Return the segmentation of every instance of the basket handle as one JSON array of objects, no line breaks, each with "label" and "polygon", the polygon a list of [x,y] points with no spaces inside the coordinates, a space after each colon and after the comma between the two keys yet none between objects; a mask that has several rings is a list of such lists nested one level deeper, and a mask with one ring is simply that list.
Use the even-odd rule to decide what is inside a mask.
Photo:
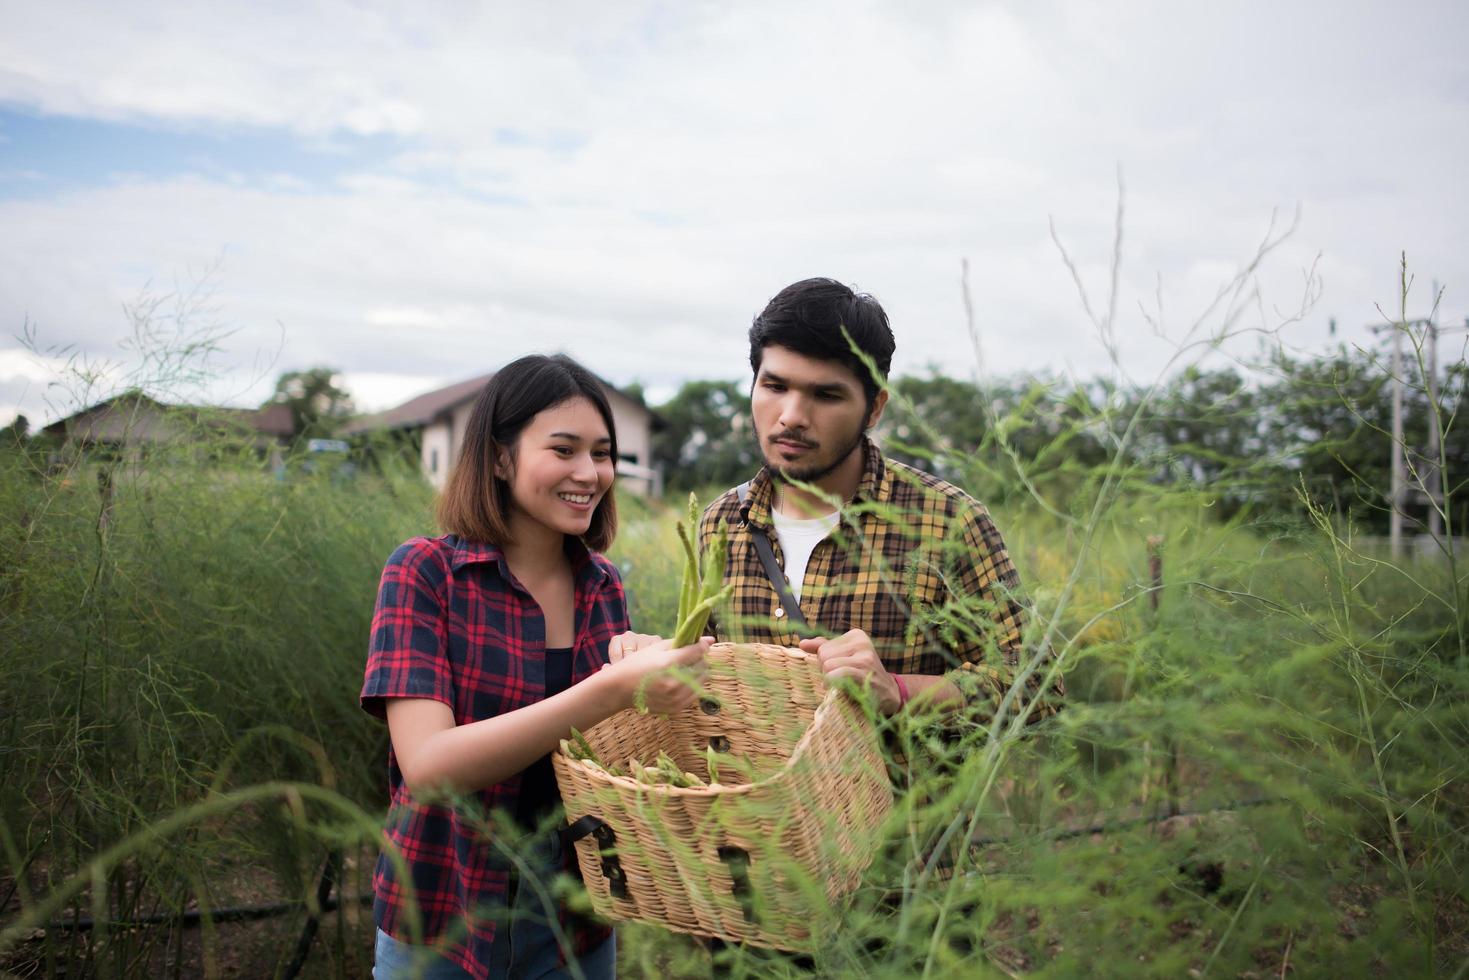
[{"label": "basket handle", "polygon": [[753,924],[756,920],[756,916],[749,876],[750,854],[745,849],[730,845],[718,847],[718,858],[728,866],[731,879],[732,893],[740,905],[745,921]]},{"label": "basket handle", "polygon": [[571,850],[577,842],[590,835],[594,837],[599,847],[602,873],[608,882],[610,891],[613,897],[624,899],[628,897],[626,876],[618,857],[612,850],[616,844],[616,835],[609,824],[592,814],[585,814],[560,831],[566,849]]}]

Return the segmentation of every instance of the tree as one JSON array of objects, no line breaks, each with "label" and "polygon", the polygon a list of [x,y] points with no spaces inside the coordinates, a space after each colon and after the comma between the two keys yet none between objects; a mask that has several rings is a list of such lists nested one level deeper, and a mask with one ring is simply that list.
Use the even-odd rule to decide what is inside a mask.
[{"label": "tree", "polygon": [[[1267,441],[1269,401],[1233,368],[1206,370],[1191,365],[1169,379],[1154,394],[1136,422],[1130,456],[1151,482],[1193,485],[1210,490],[1222,503],[1224,513],[1232,513],[1248,503],[1259,502],[1280,486],[1283,460],[1279,447]],[[1125,425],[1136,409],[1140,395],[1135,392],[1118,422]]]},{"label": "tree", "polygon": [[691,381],[685,383],[670,401],[656,409],[667,425],[654,436],[652,452],[656,463],[663,468],[667,489],[682,492],[713,486],[726,487],[747,480],[761,464],[750,414],[748,393],[733,381]]},{"label": "tree", "polygon": [[292,416],[294,437],[298,439],[332,437],[355,410],[350,394],[335,384],[339,373],[328,367],[316,367],[303,371],[287,372],[281,375],[276,384],[275,393],[267,404],[283,404],[289,406]]},{"label": "tree", "polygon": [[877,432],[888,455],[900,461],[920,468],[957,483],[962,483],[964,475],[956,461],[961,458],[960,454],[973,453],[983,442],[987,430],[979,391],[972,383],[940,374],[936,367],[931,366],[927,376],[902,376],[891,381],[892,396]]},{"label": "tree", "polygon": [[[1390,511],[1392,440],[1392,377],[1387,357],[1380,352],[1341,348],[1330,355],[1312,359],[1278,358],[1274,366],[1278,379],[1261,393],[1261,402],[1269,407],[1265,440],[1271,451],[1285,459],[1289,486],[1281,488],[1278,507],[1296,509],[1295,494],[1302,482],[1313,497],[1379,533],[1387,528]],[[1469,406],[1469,371],[1461,360],[1442,369],[1437,391],[1446,469],[1446,485],[1451,496],[1462,492],[1464,478],[1469,472],[1469,439],[1456,423]],[[1412,519],[1424,514],[1424,504],[1411,493],[1415,473],[1421,473],[1434,414],[1420,365],[1410,353],[1403,365],[1403,446],[1409,454],[1407,511]],[[1464,515],[1456,512],[1454,522],[1459,528]]]},{"label": "tree", "polygon": [[23,414],[18,414],[14,420],[8,425],[0,428],[0,449],[23,447],[29,435],[29,419]]}]

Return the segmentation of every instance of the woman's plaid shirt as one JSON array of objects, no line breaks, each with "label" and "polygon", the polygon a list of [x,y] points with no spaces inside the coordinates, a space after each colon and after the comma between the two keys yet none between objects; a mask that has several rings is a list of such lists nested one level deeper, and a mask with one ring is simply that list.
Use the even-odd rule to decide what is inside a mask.
[{"label": "woman's plaid shirt", "polygon": [[[800,609],[814,630],[833,637],[854,628],[868,633],[887,671],[901,674],[946,675],[965,695],[975,720],[990,718],[1010,688],[1021,659],[1026,611],[1019,597],[1019,578],[987,509],[959,488],[897,461],[885,460],[872,441],[864,441],[864,470],[857,492],[844,508],[837,528],[812,552],[801,587]],[[721,520],[729,527],[729,565],[725,583],[735,587],[730,605],[717,616],[713,628],[719,639],[795,646],[801,634],[791,627],[751,541],[751,527],[763,528],[783,565],[771,517],[774,487],[768,468],[760,470],[741,501],[738,488],[726,492],[705,510],[700,527],[700,542],[706,546]],[[1065,691],[1058,673],[1046,697],[1038,697],[1047,669],[1043,662],[1025,679],[1023,701],[1033,702],[1030,720],[1055,712]]]},{"label": "woman's plaid shirt", "polygon": [[[512,575],[500,548],[449,536],[413,539],[396,549],[382,573],[360,703],[372,714],[384,718],[388,698],[427,698],[448,704],[458,725],[496,716],[545,699],[545,618],[537,602]],[[407,861],[413,884],[412,898],[385,852],[374,874],[376,924],[399,941],[414,942],[408,926],[408,902],[416,900],[425,942],[438,942],[453,961],[477,978],[486,977],[497,914],[502,918],[510,881],[510,866],[484,837],[484,821],[450,807],[422,804],[410,794],[390,745],[388,760],[390,806],[385,835]],[[575,633],[572,684],[601,670],[610,638],[628,628],[625,594],[615,566],[568,538],[574,573]],[[482,814],[516,813],[521,778],[519,774],[475,794]],[[609,936],[607,928],[561,911],[580,955]],[[574,849],[568,849],[568,869],[575,859]]]}]

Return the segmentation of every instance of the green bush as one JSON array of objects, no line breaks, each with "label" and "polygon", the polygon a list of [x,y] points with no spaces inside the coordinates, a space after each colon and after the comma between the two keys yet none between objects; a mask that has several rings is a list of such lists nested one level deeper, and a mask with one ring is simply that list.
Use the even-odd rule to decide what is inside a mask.
[{"label": "green bush", "polygon": [[[429,490],[414,473],[391,471],[346,481],[302,476],[275,477],[250,453],[223,442],[202,454],[195,443],[96,463],[84,457],[49,475],[25,455],[0,454],[0,641],[6,668],[0,699],[5,752],[0,753],[1,822],[10,882],[22,898],[50,893],[102,850],[140,833],[170,813],[242,786],[298,782],[322,787],[375,814],[384,806],[385,732],[357,706],[372,606],[382,562],[401,539],[429,530]],[[219,898],[216,879],[263,866],[274,877],[251,900],[290,900],[311,890],[337,818],[312,805],[304,825],[290,807],[260,802],[183,829],[163,846],[142,846],[108,870],[105,889],[92,889],[90,909],[79,895],[70,911],[122,920]],[[100,965],[61,932],[48,932],[44,954],[52,962]],[[112,969],[143,952],[129,948],[110,951]],[[123,946],[151,941],[119,934]]]}]

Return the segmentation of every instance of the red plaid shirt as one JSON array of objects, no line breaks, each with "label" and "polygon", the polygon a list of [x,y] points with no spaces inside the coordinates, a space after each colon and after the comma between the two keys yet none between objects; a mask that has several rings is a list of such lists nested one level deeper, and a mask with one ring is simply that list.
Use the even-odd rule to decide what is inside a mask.
[{"label": "red plaid shirt", "polygon": [[[456,724],[466,724],[511,711],[544,699],[545,620],[538,604],[511,573],[501,550],[448,535],[438,538],[416,538],[399,547],[388,560],[379,587],[361,705],[377,717],[386,717],[386,698],[428,698],[451,706]],[[494,910],[504,911],[511,867],[483,837],[483,823],[445,806],[422,805],[412,798],[390,746],[388,767],[391,801],[385,834],[407,859],[426,941],[442,941],[445,954],[475,977],[486,978],[495,931]],[[619,575],[611,563],[568,538],[575,579],[575,631],[572,684],[597,672],[605,661],[609,639],[628,628],[626,602]],[[374,874],[375,917],[378,927],[400,941],[412,941],[406,907],[410,899],[385,853]],[[516,812],[521,779],[520,774],[476,793],[483,814]],[[596,946],[610,933],[606,927],[575,921],[573,931],[578,955]]]}]

